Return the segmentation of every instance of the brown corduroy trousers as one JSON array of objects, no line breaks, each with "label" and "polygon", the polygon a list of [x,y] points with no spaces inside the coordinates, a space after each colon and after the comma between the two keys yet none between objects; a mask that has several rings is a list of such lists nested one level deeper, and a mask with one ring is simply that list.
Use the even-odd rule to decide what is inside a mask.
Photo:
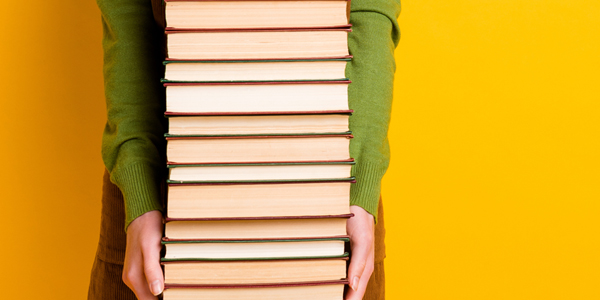
[{"label": "brown corduroy trousers", "polygon": [[[109,174],[105,171],[103,182],[101,225],[99,242],[92,270],[88,294],[88,300],[136,300],[134,293],[122,282],[122,275],[126,244],[126,235],[124,231],[124,222],[125,218],[123,197],[119,189],[109,181]],[[384,238],[385,234],[382,205],[380,199],[378,215],[378,222],[375,228],[375,268],[368,285],[364,300],[381,300],[385,298],[385,286],[384,265],[385,251]]]}]

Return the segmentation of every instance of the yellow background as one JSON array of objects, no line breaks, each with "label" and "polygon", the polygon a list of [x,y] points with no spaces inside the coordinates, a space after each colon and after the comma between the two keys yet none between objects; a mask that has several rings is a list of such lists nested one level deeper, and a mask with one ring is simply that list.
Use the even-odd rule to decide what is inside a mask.
[{"label": "yellow background", "polygon": [[[600,63],[600,1],[517,0],[458,0],[452,1],[404,0],[401,18],[402,39],[397,52],[396,92],[390,135],[393,158],[383,189],[386,211],[388,257],[386,261],[389,299],[599,299],[600,259],[600,175],[599,75]],[[2,91],[0,178],[3,213],[0,224],[3,237],[0,268],[2,297],[8,299],[84,299],[99,230],[100,191],[103,166],[100,157],[100,140],[105,116],[101,71],[101,31],[99,13],[93,1],[30,1],[6,1],[0,10],[2,72],[0,83]]]}]

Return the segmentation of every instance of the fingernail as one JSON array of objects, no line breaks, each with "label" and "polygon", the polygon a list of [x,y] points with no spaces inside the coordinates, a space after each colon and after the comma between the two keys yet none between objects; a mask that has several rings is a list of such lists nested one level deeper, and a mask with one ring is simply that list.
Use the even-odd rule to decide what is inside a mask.
[{"label": "fingernail", "polygon": [[162,293],[162,288],[159,280],[155,280],[151,285],[151,290],[152,294],[156,296]]},{"label": "fingernail", "polygon": [[358,288],[359,278],[358,276],[355,276],[352,281],[351,288],[355,291],[357,291]]}]

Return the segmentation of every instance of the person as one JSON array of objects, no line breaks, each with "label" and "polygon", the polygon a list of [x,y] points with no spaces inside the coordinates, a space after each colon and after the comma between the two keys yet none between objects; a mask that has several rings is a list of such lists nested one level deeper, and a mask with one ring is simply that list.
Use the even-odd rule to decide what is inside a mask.
[{"label": "person", "polygon": [[[162,0],[96,0],[102,15],[104,59],[104,75],[107,110],[107,122],[103,133],[102,156],[106,169],[104,177],[100,238],[90,280],[88,299],[157,299],[164,286],[162,270],[159,263],[161,247],[163,206],[161,201],[164,187],[165,145],[164,90],[159,81],[163,74],[162,60],[165,56],[164,29],[164,9]],[[354,56],[346,69],[346,76],[352,81],[348,90],[350,108],[355,111],[350,119],[350,128],[354,136],[350,144],[350,153],[356,162],[351,172],[358,182],[352,185],[350,198],[351,212],[356,215],[349,219],[347,225],[352,255],[348,273],[350,288],[345,296],[346,300],[368,299],[375,300],[384,299],[384,281],[383,260],[385,256],[383,218],[380,194],[381,179],[387,169],[390,157],[387,134],[391,111],[393,81],[395,69],[394,52],[400,36],[397,20],[400,10],[399,0],[351,0],[350,22],[353,26],[348,38],[350,54]]]}]

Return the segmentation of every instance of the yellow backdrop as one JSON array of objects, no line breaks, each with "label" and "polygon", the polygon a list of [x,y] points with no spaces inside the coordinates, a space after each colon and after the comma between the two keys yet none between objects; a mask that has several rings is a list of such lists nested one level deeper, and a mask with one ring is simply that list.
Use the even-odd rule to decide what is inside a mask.
[{"label": "yellow backdrop", "polygon": [[[599,1],[517,0],[493,1],[469,0],[443,1],[425,0],[404,0],[401,18],[402,38],[397,54],[396,93],[390,135],[393,159],[383,190],[386,212],[388,256],[386,262],[389,299],[599,299],[600,259],[600,175],[599,75],[600,63],[600,5]],[[94,1],[30,1],[7,1],[0,10],[2,73],[1,161],[1,194],[4,211],[0,224],[3,235],[1,279],[2,297],[9,299],[84,299],[98,234],[100,186],[103,167],[100,157],[100,139],[105,116],[101,72],[100,17]]]}]

